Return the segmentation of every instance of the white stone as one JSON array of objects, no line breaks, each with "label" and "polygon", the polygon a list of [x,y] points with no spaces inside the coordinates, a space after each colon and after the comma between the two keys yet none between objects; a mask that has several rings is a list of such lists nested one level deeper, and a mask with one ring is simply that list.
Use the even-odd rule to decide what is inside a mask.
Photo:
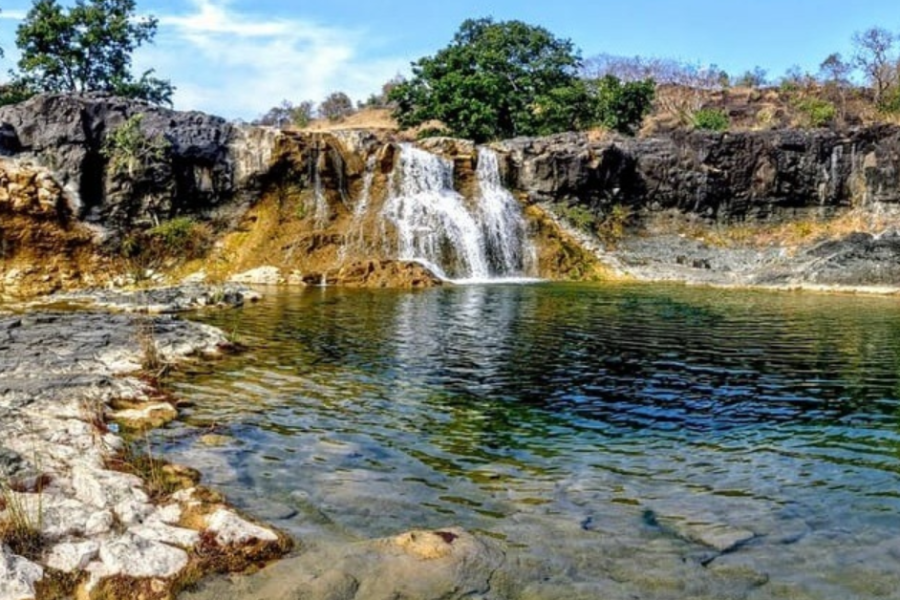
[{"label": "white stone", "polygon": [[241,284],[274,285],[282,283],[283,279],[278,268],[273,266],[263,266],[232,276],[228,281]]},{"label": "white stone", "polygon": [[132,577],[145,578],[165,578],[174,576],[188,564],[188,555],[184,550],[130,533],[126,533],[119,538],[101,544],[99,555],[103,565],[102,574],[108,576],[121,574]]},{"label": "white stone", "polygon": [[218,542],[223,545],[243,544],[252,540],[269,541],[278,541],[278,536],[270,530],[251,523],[229,510],[221,508],[207,518],[207,528],[215,534]]},{"label": "white stone", "polygon": [[64,543],[58,544],[52,548],[46,559],[46,566],[67,573],[85,569],[88,564],[98,556],[100,545],[97,541],[88,541],[79,543]]},{"label": "white stone", "polygon": [[130,526],[140,524],[153,512],[153,506],[149,502],[137,500],[133,498],[129,498],[120,502],[113,507],[113,511],[120,521],[125,525]]},{"label": "white stone", "polygon": [[43,500],[43,513],[41,517],[43,533],[51,539],[60,539],[70,535],[87,534],[89,528],[89,524],[98,512],[96,507],[87,505],[77,500],[64,497],[48,496]]},{"label": "white stone", "polygon": [[35,583],[43,578],[43,569],[38,565],[21,557],[10,554],[3,545],[0,549],[0,600],[27,600],[35,597]]},{"label": "white stone", "polygon": [[137,477],[132,475],[80,465],[73,467],[72,474],[72,483],[76,493],[76,498],[85,503],[100,508],[107,508],[126,501],[148,502],[148,498],[141,488],[143,482]]},{"label": "white stone", "polygon": [[157,521],[172,525],[176,525],[180,522],[182,514],[182,508],[177,504],[170,504],[159,508],[150,516],[150,521]]},{"label": "white stone", "polygon": [[112,529],[114,522],[114,517],[111,511],[107,510],[102,510],[94,513],[89,517],[85,525],[84,535],[89,536],[95,536],[107,533]]},{"label": "white stone", "polygon": [[168,544],[185,548],[190,548],[199,542],[200,537],[196,531],[167,524],[160,521],[153,521],[132,528],[130,531],[134,534],[149,540]]}]

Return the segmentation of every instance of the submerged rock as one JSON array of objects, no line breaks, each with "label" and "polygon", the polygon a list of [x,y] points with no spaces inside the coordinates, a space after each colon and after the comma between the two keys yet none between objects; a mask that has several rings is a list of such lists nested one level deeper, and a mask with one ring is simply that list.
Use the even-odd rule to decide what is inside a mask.
[{"label": "submerged rock", "polygon": [[494,544],[456,527],[437,531],[413,531],[395,537],[308,551],[296,557],[287,559],[257,574],[235,582],[217,581],[211,582],[198,592],[186,594],[185,598],[197,600],[227,597],[239,597],[245,600],[285,600],[299,598],[339,600],[381,600],[391,598],[414,598],[418,600],[449,600],[488,596],[491,590],[491,577],[505,561],[504,552]]}]

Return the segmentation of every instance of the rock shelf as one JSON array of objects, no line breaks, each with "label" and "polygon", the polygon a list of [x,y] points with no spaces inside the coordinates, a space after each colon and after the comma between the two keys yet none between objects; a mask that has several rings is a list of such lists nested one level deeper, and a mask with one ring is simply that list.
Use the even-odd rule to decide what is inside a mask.
[{"label": "rock shelf", "polygon": [[152,460],[152,452],[136,453],[119,433],[114,407],[128,406],[132,416],[137,407],[164,404],[154,386],[137,376],[152,351],[154,360],[166,363],[214,356],[228,345],[223,333],[214,328],[170,317],[96,312],[39,312],[0,317],[0,494],[0,530],[5,544],[0,545],[0,600],[20,600],[45,597],[79,592],[79,597],[126,597],[169,598],[180,586],[209,570],[231,570],[283,554],[290,543],[284,536],[248,521],[224,505],[216,495],[197,487],[190,471]]}]

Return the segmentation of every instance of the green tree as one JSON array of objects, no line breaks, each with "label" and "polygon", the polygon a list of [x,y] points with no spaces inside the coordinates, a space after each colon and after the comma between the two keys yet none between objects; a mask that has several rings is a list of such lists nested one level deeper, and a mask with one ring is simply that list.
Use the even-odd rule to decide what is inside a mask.
[{"label": "green tree", "polygon": [[623,82],[613,75],[606,75],[592,83],[596,116],[595,121],[608,128],[624,134],[633,135],[640,126],[645,116],[651,111],[656,91],[656,85],[653,79]]},{"label": "green tree", "polygon": [[92,91],[102,91],[146,100],[159,104],[170,104],[174,89],[170,82],[153,77],[153,70],[145,72],[136,79],[131,72],[131,60],[134,50],[153,39],[157,26],[157,18],[135,16],[135,0],[79,0],[70,8],[64,8],[55,0],[36,0],[17,30],[16,42],[22,54],[18,64],[21,81],[40,92],[82,93]]},{"label": "green tree", "polygon": [[454,134],[480,141],[522,135],[532,135],[567,129],[592,119],[587,87],[576,76],[581,59],[569,40],[556,38],[548,30],[518,21],[495,22],[489,18],[464,21],[450,44],[432,57],[422,58],[412,64],[413,75],[410,80],[400,83],[390,91],[389,99],[396,104],[395,115],[402,127],[410,127],[432,120],[439,120]]}]

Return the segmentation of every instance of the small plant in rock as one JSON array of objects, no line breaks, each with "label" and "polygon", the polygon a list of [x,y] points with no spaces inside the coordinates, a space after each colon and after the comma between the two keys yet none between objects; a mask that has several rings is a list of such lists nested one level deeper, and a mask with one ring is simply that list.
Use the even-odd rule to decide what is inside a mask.
[{"label": "small plant in rock", "polygon": [[583,206],[577,205],[558,204],[555,208],[555,212],[565,221],[573,227],[586,233],[593,233],[597,220],[597,216],[591,211]]},{"label": "small plant in rock", "polygon": [[720,132],[728,130],[730,126],[730,120],[728,116],[724,111],[714,108],[702,108],[693,114],[691,120],[692,124],[695,129],[702,130]]},{"label": "small plant in rock", "polygon": [[597,226],[596,229],[597,236],[608,246],[616,246],[625,236],[626,228],[633,215],[632,209],[625,205],[615,204],[607,211]]},{"label": "small plant in rock", "polygon": [[162,160],[170,148],[170,142],[161,135],[151,137],[145,134],[141,128],[144,115],[137,112],[109,134],[105,140],[101,149],[101,154],[109,161],[109,169],[115,174],[119,175],[126,174],[131,178],[139,170],[147,167],[154,162]]},{"label": "small plant in rock", "polygon": [[[43,489],[47,482],[46,478],[42,476],[36,479],[36,489],[28,490],[30,494],[23,494],[24,490],[16,489],[8,483],[0,484],[0,538],[0,542],[8,547],[15,554],[35,561],[40,555],[44,546],[44,541],[42,532],[43,506]],[[32,501],[36,502],[36,506],[30,506]]]},{"label": "small plant in rock", "polygon": [[142,370],[155,380],[163,376],[169,368],[169,364],[160,353],[156,343],[155,328],[155,324],[152,317],[147,317],[138,319],[137,326],[136,336],[139,347],[141,366]]}]

